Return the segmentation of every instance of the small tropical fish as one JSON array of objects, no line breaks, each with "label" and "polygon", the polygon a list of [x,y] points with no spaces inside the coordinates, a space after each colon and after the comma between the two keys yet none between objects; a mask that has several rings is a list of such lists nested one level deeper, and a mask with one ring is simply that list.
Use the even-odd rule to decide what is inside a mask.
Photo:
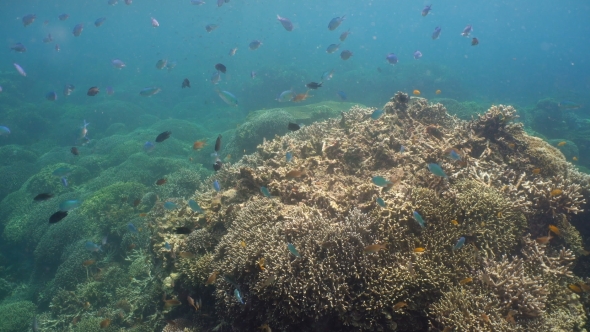
[{"label": "small tropical fish", "polygon": [[413,212],[413,217],[423,229],[425,226],[425,222],[421,215],[416,211]]},{"label": "small tropical fish", "polygon": [[575,157],[572,157],[573,162],[574,161],[578,161],[578,160],[577,156],[573,156]]},{"label": "small tropical fish", "polygon": [[562,141],[558,143],[557,146],[560,147],[564,146],[568,143],[566,141]]},{"label": "small tropical fish", "polygon": [[41,193],[34,197],[34,201],[45,201],[50,199],[55,196],[54,195],[47,193]]},{"label": "small tropical fish", "polygon": [[167,179],[163,178],[158,180],[154,183],[157,185],[162,185],[166,183],[167,181]]},{"label": "small tropical fish", "polygon": [[217,29],[218,25],[214,24],[209,24],[205,26],[206,31],[209,33],[216,29]]},{"label": "small tropical fish", "polygon": [[91,123],[87,123],[85,119],[84,119],[82,128],[81,126],[80,128],[80,132],[79,137],[80,139],[84,139],[86,138],[88,134],[88,131],[87,126]]},{"label": "small tropical fish", "polygon": [[376,253],[380,251],[381,250],[387,250],[387,248],[385,244],[372,244],[374,245],[370,245],[366,246],[363,250],[363,253],[367,254],[368,253]]},{"label": "small tropical fish", "polygon": [[372,112],[371,117],[374,120],[376,120],[380,118],[384,112],[384,109],[378,110],[380,109],[377,109]]},{"label": "small tropical fish", "polygon": [[289,31],[289,32],[293,30],[293,26],[294,27],[292,23],[288,18],[282,17],[281,16],[277,14],[277,20],[281,23],[285,30]]},{"label": "small tropical fish", "polygon": [[439,89],[440,90],[436,90],[435,93],[437,95],[441,94],[442,91]]},{"label": "small tropical fish", "polygon": [[212,84],[216,84],[221,80],[221,76],[219,72],[219,71],[216,70],[212,75],[210,81],[211,79]]},{"label": "small tropical fish", "polygon": [[545,244],[549,243],[549,241],[554,237],[550,236],[550,232],[548,235],[543,237],[539,237],[536,239],[537,243],[541,244]]},{"label": "small tropical fish", "polygon": [[168,61],[165,59],[162,59],[158,60],[156,64],[156,68],[159,70],[164,69],[162,68],[166,67]]},{"label": "small tropical fish", "polygon": [[151,23],[152,27],[154,27],[155,28],[160,26],[159,22],[155,19],[156,18],[151,17]]},{"label": "small tropical fish", "polygon": [[55,91],[51,91],[49,92],[45,95],[45,98],[50,101],[54,101],[57,100],[57,93]]},{"label": "small tropical fish", "polygon": [[532,173],[536,175],[540,174],[541,170],[540,168],[536,168],[532,170]]},{"label": "small tropical fish", "polygon": [[265,258],[263,257],[261,258],[257,261],[257,264],[262,271],[266,270],[265,269],[264,262],[265,264]]},{"label": "small tropical fish", "polygon": [[182,258],[194,258],[196,255],[194,253],[186,252],[179,252],[179,256]]},{"label": "small tropical fish", "polygon": [[220,133],[216,139],[215,146],[214,145],[214,150],[216,153],[220,151],[221,143],[222,139],[222,135]]},{"label": "small tropical fish", "polygon": [[413,94],[417,96],[418,96],[422,93],[418,90],[413,90]]},{"label": "small tropical fish", "polygon": [[220,63],[218,63],[215,65],[215,69],[225,74],[226,72],[226,66]]},{"label": "small tropical fish", "polygon": [[156,147],[155,146],[152,142],[148,141],[147,140],[145,144],[144,142],[143,148],[145,151],[149,153],[149,152],[154,151],[152,150]]},{"label": "small tropical fish", "polygon": [[195,212],[202,214],[204,213],[204,211],[199,205],[196,201],[191,199],[188,202],[189,207]]},{"label": "small tropical fish", "polygon": [[558,103],[558,107],[562,110],[570,110],[582,108],[580,107],[582,106],[574,102],[566,100],[565,100]]},{"label": "small tropical fish", "polygon": [[234,291],[234,296],[239,303],[244,304],[245,304],[242,298],[240,291],[236,288]]},{"label": "small tropical fish", "polygon": [[314,90],[319,88],[322,87],[322,82],[318,83],[314,82],[310,82],[310,83],[305,84],[306,87],[310,89],[312,89]]},{"label": "small tropical fish", "polygon": [[78,23],[80,24],[75,25],[72,32],[75,37],[76,37],[80,36],[83,30],[84,25],[82,23]]},{"label": "small tropical fish", "polygon": [[448,179],[448,177],[443,170],[438,164],[434,163],[429,163],[427,166],[430,172],[435,175],[438,176]]},{"label": "small tropical fish", "polygon": [[322,81],[331,80],[333,76],[334,72],[334,70],[330,70],[332,71],[327,71],[322,74],[321,79]]},{"label": "small tropical fish", "polygon": [[421,253],[425,252],[425,248],[421,247],[418,247],[414,249],[413,252],[416,253]]},{"label": "small tropical fish", "polygon": [[275,100],[276,100],[279,102],[284,102],[292,100],[294,93],[292,89],[290,90],[286,90],[279,94]]},{"label": "small tropical fish", "polygon": [[341,16],[343,17],[336,17],[331,20],[328,25],[328,29],[331,31],[336,30],[334,29],[338,28],[345,18],[345,15]]},{"label": "small tropical fish", "polygon": [[20,75],[26,77],[27,75],[23,68],[18,64],[17,63],[13,63],[13,65],[17,71]]},{"label": "small tropical fish", "polygon": [[393,310],[398,310],[403,308],[407,306],[407,303],[405,302],[399,302],[397,303],[393,306]]},{"label": "small tropical fish", "polygon": [[459,226],[459,222],[456,220],[451,220],[451,223],[456,226]]},{"label": "small tropical fish", "polygon": [[550,192],[550,196],[553,197],[558,196],[562,194],[562,190],[560,189],[554,189]]},{"label": "small tropical fish", "polygon": [[138,231],[136,227],[131,223],[128,223],[127,226],[128,230],[133,233],[138,233]]},{"label": "small tropical fish", "polygon": [[405,146],[401,145],[400,148],[400,153],[404,153],[405,149]]},{"label": "small tropical fish", "polygon": [[461,159],[461,157],[456,149],[450,149],[449,153],[449,157],[454,160],[456,161],[460,161]]},{"label": "small tropical fish", "polygon": [[249,43],[249,49],[251,50],[255,50],[259,48],[262,44],[262,42],[258,40],[254,40]]},{"label": "small tropical fish", "polygon": [[79,200],[68,200],[61,202],[59,205],[59,210],[62,211],[70,211],[76,208],[77,208],[81,205],[81,201]]},{"label": "small tropical fish", "polygon": [[327,47],[326,52],[330,54],[331,54],[337,51],[340,45],[341,44],[331,44]]},{"label": "small tropical fish", "polygon": [[374,184],[380,187],[386,187],[393,184],[393,183],[380,176],[374,176],[372,179],[373,184]]},{"label": "small tropical fish", "polygon": [[288,243],[287,246],[287,247],[291,254],[298,258],[301,258],[301,256],[300,254],[292,243]]},{"label": "small tropical fish", "polygon": [[166,131],[161,133],[156,137],[155,142],[159,143],[164,141],[170,137],[171,135],[171,131]]},{"label": "small tropical fish", "polygon": [[74,156],[78,156],[79,155],[79,151],[77,147],[72,147],[70,150],[70,151]]},{"label": "small tropical fish", "polygon": [[479,44],[479,40],[478,39],[474,37],[473,39],[472,37],[471,46],[475,46]]},{"label": "small tropical fish", "polygon": [[146,217],[147,215],[147,213],[140,213],[139,216],[142,217]]},{"label": "small tropical fish", "polygon": [[97,19],[96,19],[94,23],[94,24],[96,27],[100,27],[106,20],[106,17],[101,17]]},{"label": "small tropical fish", "polygon": [[437,26],[434,30],[432,34],[432,39],[435,40],[439,38],[441,33],[441,28]]},{"label": "small tropical fish", "polygon": [[347,100],[347,96],[345,92],[343,91],[338,91],[337,94],[340,98],[343,101]]},{"label": "small tropical fish", "polygon": [[165,242],[164,246],[166,250],[171,250],[171,247],[169,243],[167,242]]},{"label": "small tropical fish", "polygon": [[470,277],[463,279],[459,281],[460,285],[465,285],[472,282],[474,280]]},{"label": "small tropical fish", "polygon": [[68,214],[68,212],[66,211],[58,211],[56,212],[50,216],[49,221],[49,223],[56,223],[60,221],[65,218]]},{"label": "small tropical fish", "polygon": [[266,187],[262,186],[260,188],[261,193],[266,197],[271,197],[271,195],[269,191]]},{"label": "small tropical fish", "polygon": [[288,125],[287,129],[291,131],[296,131],[300,129],[300,126],[299,125],[295,123],[289,122]]},{"label": "small tropical fish", "polygon": [[22,53],[26,52],[27,48],[21,43],[16,43],[10,47],[10,49],[15,51],[16,52]]},{"label": "small tropical fish", "polygon": [[348,60],[352,55],[353,57],[353,53],[352,52],[348,50],[345,50],[341,52],[340,57],[344,60]]},{"label": "small tropical fish", "polygon": [[576,293],[582,293],[582,290],[578,285],[574,284],[570,284],[569,286],[568,284],[568,288],[572,291]]},{"label": "small tropical fish", "polygon": [[423,56],[421,52],[417,50],[413,53],[414,60],[415,58],[416,60],[421,58]]},{"label": "small tropical fish", "polygon": [[467,37],[472,33],[470,32],[474,32],[473,31],[472,25],[467,25],[463,30],[461,34],[462,36]]},{"label": "small tropical fish", "polygon": [[239,244],[242,248],[246,248],[246,242],[242,240],[241,240]]},{"label": "small tropical fish", "polygon": [[178,234],[190,234],[192,231],[193,230],[187,227],[176,227],[175,229],[175,233]]},{"label": "small tropical fish", "polygon": [[394,65],[398,63],[398,57],[393,53],[389,53],[386,57],[386,59],[390,65],[391,64]]},{"label": "small tropical fish", "polygon": [[34,14],[29,14],[24,16],[23,16],[22,20],[23,24],[25,27],[33,23],[36,18],[36,15]]},{"label": "small tropical fish", "polygon": [[263,288],[268,286],[272,284],[276,281],[276,275],[273,274],[264,281],[261,286]]},{"label": "small tropical fish", "polygon": [[147,87],[143,89],[142,89],[139,94],[142,96],[146,96],[147,97],[152,96],[160,92],[162,90],[158,87]]},{"label": "small tropical fish", "polygon": [[236,107],[238,106],[238,101],[236,97],[232,93],[228,91],[224,91],[217,89],[216,91],[220,98],[227,104],[231,106]]},{"label": "small tropical fish", "polygon": [[558,227],[554,225],[549,225],[549,230],[555,234],[558,235],[560,235],[560,231]]},{"label": "small tropical fish", "polygon": [[169,308],[181,305],[182,304],[179,300],[175,299],[171,299],[169,300],[164,300],[164,306],[165,308]]},{"label": "small tropical fish", "polygon": [[586,292],[590,292],[590,285],[586,284],[587,283],[580,282],[579,285],[582,290],[582,291]]},{"label": "small tropical fish", "polygon": [[64,87],[63,92],[64,96],[69,96],[73,92],[75,88],[74,85],[70,84],[66,84]]},{"label": "small tropical fish", "polygon": [[66,177],[61,177],[60,182],[61,180],[61,182],[64,187],[68,187],[68,182]]},{"label": "small tropical fish", "polygon": [[237,47],[230,49],[229,54],[229,56],[234,56],[236,53],[238,49]]},{"label": "small tropical fish", "polygon": [[453,250],[453,251],[458,250],[463,247],[463,246],[465,243],[465,237],[460,237],[456,244],[454,245]]},{"label": "small tropical fish", "polygon": [[291,170],[284,176],[288,179],[299,178],[306,175],[306,173],[305,171],[295,170]]},{"label": "small tropical fish", "polygon": [[84,260],[86,261],[82,262],[82,265],[86,267],[92,265],[96,262],[94,259],[90,259],[88,260]]},{"label": "small tropical fish", "polygon": [[426,5],[422,11],[421,15],[424,17],[427,16],[431,9],[432,5]]},{"label": "small tropical fish", "polygon": [[90,241],[88,241],[85,243],[85,247],[88,251],[95,252],[102,251],[101,246],[98,245]]},{"label": "small tropical fish", "polygon": [[201,140],[203,141],[195,141],[193,144],[193,150],[199,150],[206,146],[206,140]]},{"label": "small tropical fish", "polygon": [[351,34],[350,29],[346,31],[341,34],[339,38],[342,42],[346,40],[349,34]]},{"label": "small tropical fish", "polygon": [[[218,171],[222,169],[223,163],[221,162],[222,161],[218,159],[214,162],[213,167],[214,171]],[[230,157],[231,159],[231,155],[229,155]],[[227,160],[227,157],[226,158]]]},{"label": "small tropical fish", "polygon": [[210,285],[214,283],[215,283],[216,280],[219,272],[215,271],[213,271],[209,276],[205,283],[205,285]]},{"label": "small tropical fish", "polygon": [[164,203],[164,208],[167,210],[173,210],[177,208],[179,206],[173,202],[172,202],[169,201]]},{"label": "small tropical fish", "polygon": [[88,89],[87,94],[89,96],[96,96],[99,92],[100,91],[98,87],[92,87]]},{"label": "small tropical fish", "polygon": [[111,323],[111,320],[107,318],[103,320],[99,323],[101,329],[104,329],[109,327]]},{"label": "small tropical fish", "polygon": [[305,92],[307,93],[302,94],[298,94],[294,96],[293,97],[291,100],[293,102],[300,102],[306,100],[308,98],[308,94],[309,90]]},{"label": "small tropical fish", "polygon": [[122,60],[118,59],[112,59],[111,62],[112,66],[118,69],[121,69],[125,67],[126,66],[124,62]]},{"label": "small tropical fish", "polygon": [[213,182],[213,186],[215,190],[215,191],[220,192],[221,188],[220,189],[220,185],[218,181],[219,180],[214,180]]}]

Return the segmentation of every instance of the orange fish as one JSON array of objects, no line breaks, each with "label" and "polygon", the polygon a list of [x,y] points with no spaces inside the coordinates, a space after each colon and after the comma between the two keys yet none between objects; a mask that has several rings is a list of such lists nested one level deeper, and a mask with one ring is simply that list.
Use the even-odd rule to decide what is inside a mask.
[{"label": "orange fish", "polygon": [[500,212],[502,211],[498,212],[497,216],[498,218],[502,218],[503,216],[502,212]]},{"label": "orange fish", "polygon": [[260,258],[258,262],[257,263],[259,267],[263,272],[265,269],[264,262],[265,264],[265,258]]},{"label": "orange fish", "polygon": [[463,279],[459,281],[460,285],[465,285],[472,282],[474,280],[470,277]]},{"label": "orange fish", "polygon": [[549,234],[548,236],[542,237],[537,238],[536,241],[540,244],[547,244],[553,237],[552,238]]},{"label": "orange fish", "polygon": [[515,148],[515,144],[513,143],[509,143],[508,146],[510,149],[514,149]]},{"label": "orange fish", "polygon": [[107,318],[107,319],[102,320],[100,323],[100,328],[103,329],[108,328],[110,326],[111,322],[111,320]]},{"label": "orange fish", "polygon": [[413,94],[417,96],[418,96],[422,93],[418,90],[413,90]]},{"label": "orange fish", "polygon": [[89,309],[91,305],[90,302],[86,301],[88,302],[85,302],[83,306],[85,310],[86,309]]},{"label": "orange fish", "polygon": [[308,94],[309,90],[304,94],[298,94],[294,96],[291,100],[293,102],[298,102],[305,101],[309,96]]},{"label": "orange fish", "polygon": [[560,235],[560,231],[558,227],[554,225],[549,225],[549,230],[555,234],[558,235]]},{"label": "orange fish", "polygon": [[246,244],[245,241],[242,240],[240,243],[240,245],[242,248],[246,248]]},{"label": "orange fish", "polygon": [[536,175],[540,174],[541,170],[540,168],[536,168],[532,170],[532,173]]},{"label": "orange fish", "polygon": [[568,284],[568,288],[572,291],[576,293],[582,293],[582,290],[578,285],[574,284],[570,284],[569,286]]},{"label": "orange fish", "polygon": [[562,190],[560,189],[555,189],[551,191],[550,194],[551,197],[558,196],[562,194]]},{"label": "orange fish", "polygon": [[589,285],[585,283],[580,282],[579,285],[582,291],[586,292],[590,292],[590,285]]},{"label": "orange fish", "polygon": [[215,283],[217,276],[219,272],[215,271],[211,273],[206,282],[205,285],[209,285]]},{"label": "orange fish", "polygon": [[438,95],[441,94],[441,90],[439,89],[438,91],[437,89],[435,93]]},{"label": "orange fish", "polygon": [[139,216],[142,217],[146,217],[147,215],[147,213],[140,213]]},{"label": "orange fish", "polygon": [[421,247],[418,247],[413,250],[415,254],[416,253],[421,253],[425,252],[425,248]]},{"label": "orange fish", "polygon": [[578,159],[575,155],[572,159],[574,161],[578,161]]},{"label": "orange fish", "polygon": [[193,144],[193,150],[199,150],[206,146],[206,141],[204,140],[200,141],[195,141]]},{"label": "orange fish", "polygon": [[182,303],[179,301],[175,299],[172,299],[168,300],[164,300],[165,305],[163,306],[166,308],[168,308],[181,305]]},{"label": "orange fish", "polygon": [[289,179],[298,178],[303,176],[307,174],[306,173],[305,171],[293,170],[292,170],[285,175],[287,179]]},{"label": "orange fish", "polygon": [[397,303],[393,306],[393,310],[398,310],[403,308],[407,306],[407,303],[402,301]]},{"label": "orange fish", "polygon": [[562,147],[560,146],[564,146],[568,143],[566,141],[562,141],[558,143],[557,146]]},{"label": "orange fish", "polygon": [[451,223],[456,226],[460,225],[458,224],[460,223],[456,220],[451,220]]},{"label": "orange fish", "polygon": [[91,265],[95,263],[96,261],[92,259],[88,259],[90,260],[86,260],[81,264],[86,267]]},{"label": "orange fish", "polygon": [[156,181],[156,185],[162,185],[166,183],[168,181],[164,178],[160,179]]},{"label": "orange fish", "polygon": [[376,253],[380,251],[381,250],[387,250],[386,245],[382,244],[372,244],[374,245],[370,245],[364,248],[363,251],[365,253]]},{"label": "orange fish", "polygon": [[200,299],[195,305],[195,302],[193,298],[189,296],[187,296],[187,301],[190,303],[188,304],[194,307],[196,311],[198,311],[200,306]]}]

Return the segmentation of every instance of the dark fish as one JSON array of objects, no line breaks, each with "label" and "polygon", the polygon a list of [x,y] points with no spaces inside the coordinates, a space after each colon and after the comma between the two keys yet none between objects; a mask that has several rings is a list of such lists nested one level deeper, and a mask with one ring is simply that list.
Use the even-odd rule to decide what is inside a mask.
[{"label": "dark fish", "polygon": [[94,96],[98,94],[99,92],[99,88],[97,87],[92,87],[87,91],[87,95],[90,96]]},{"label": "dark fish", "polygon": [[44,37],[43,40],[44,43],[49,43],[53,41],[52,35],[49,32],[48,36]]},{"label": "dark fish", "polygon": [[345,15],[341,16],[343,17],[336,17],[334,18],[329,22],[328,29],[331,31],[335,30],[341,24],[345,17]]},{"label": "dark fish", "polygon": [[215,152],[219,152],[221,146],[221,142],[222,136],[223,135],[219,134],[216,140],[215,147]]},{"label": "dark fish", "polygon": [[341,44],[331,44],[327,47],[326,52],[330,54],[333,53],[338,50],[338,49],[340,45]]},{"label": "dark fish", "polygon": [[33,23],[36,18],[36,14],[27,14],[29,15],[25,15],[22,19],[23,24],[25,27]]},{"label": "dark fish", "polygon": [[345,92],[343,91],[338,91],[337,94],[343,101],[347,99],[347,96]]},{"label": "dark fish", "polygon": [[220,7],[224,4],[224,0],[217,0],[217,6]]},{"label": "dark fish", "polygon": [[118,2],[118,0],[108,0],[107,4],[112,6],[116,5]]},{"label": "dark fish", "polygon": [[141,200],[139,199],[135,199],[133,202],[133,207],[137,207],[141,202]]},{"label": "dark fish", "polygon": [[167,181],[167,179],[163,178],[161,179],[160,179],[156,181],[156,185],[162,185],[166,183]]},{"label": "dark fish", "polygon": [[10,47],[10,49],[20,53],[26,52],[27,50],[25,46],[21,43],[17,43]]},{"label": "dark fish", "polygon": [[218,27],[216,24],[207,24],[205,28],[208,33],[209,33],[214,30]]},{"label": "dark fish", "polygon": [[175,229],[175,233],[178,234],[189,234],[193,231],[190,228],[186,227],[176,227]]},{"label": "dark fish", "polygon": [[98,27],[99,27],[105,22],[106,18],[107,17],[102,17],[97,19],[96,19],[94,23],[95,26]]},{"label": "dark fish", "polygon": [[59,15],[58,18],[60,21],[64,21],[68,19],[69,17],[69,15],[64,13],[64,14]]},{"label": "dark fish", "polygon": [[77,148],[77,147],[72,147],[71,149],[71,153],[76,156],[80,155],[79,154],[79,152]]},{"label": "dark fish", "polygon": [[186,78],[185,78],[182,83],[182,88],[188,87],[188,88],[192,87],[190,85],[190,81]]},{"label": "dark fish", "polygon": [[350,33],[351,33],[349,29],[348,31],[343,32],[340,36],[340,38],[339,36],[340,41],[345,41]]},{"label": "dark fish", "polygon": [[80,36],[83,30],[83,26],[84,27],[82,23],[80,23],[75,26],[73,30],[73,35],[77,37]]},{"label": "dark fish", "polygon": [[310,89],[319,89],[317,88],[322,87],[322,83],[324,82],[317,83],[315,82],[311,82],[305,85],[305,86]]},{"label": "dark fish", "polygon": [[295,123],[289,122],[288,127],[288,129],[292,131],[296,131],[300,129],[300,126],[299,125]]},{"label": "dark fish", "polygon": [[226,72],[226,66],[220,63],[219,63],[215,65],[215,69],[225,74]]},{"label": "dark fish", "polygon": [[132,4],[132,0],[126,0],[124,1],[126,5],[131,5]]},{"label": "dark fish", "polygon": [[46,193],[41,193],[34,197],[34,201],[45,201],[52,198],[53,196],[52,194]]},{"label": "dark fish", "polygon": [[57,100],[57,93],[55,91],[51,91],[47,93],[45,97],[48,100],[53,101]]},{"label": "dark fish", "polygon": [[386,59],[390,65],[391,64],[394,65],[398,63],[398,57],[393,53],[389,53],[386,57]]},{"label": "dark fish", "polygon": [[441,28],[440,27],[436,27],[433,33],[432,34],[432,39],[435,40],[439,38],[441,32]]},{"label": "dark fish", "polygon": [[431,9],[432,5],[426,5],[422,11],[422,16],[427,16]]},{"label": "dark fish", "polygon": [[253,40],[255,41],[250,42],[249,47],[251,50],[255,50],[259,48],[262,44],[262,42],[258,40]]},{"label": "dark fish", "polygon": [[155,142],[157,142],[159,143],[164,141],[170,137],[171,133],[171,131],[166,131],[160,134],[156,137]]},{"label": "dark fish", "polygon": [[62,220],[63,219],[68,215],[68,211],[58,211],[51,215],[49,219],[49,223],[56,223]]},{"label": "dark fish", "polygon": [[474,46],[478,45],[479,44],[479,40],[478,39],[474,37],[472,40],[471,45]]},{"label": "dark fish", "polygon": [[217,160],[213,165],[213,169],[216,171],[218,171],[222,168],[223,164],[220,160]]},{"label": "dark fish", "polygon": [[289,32],[293,30],[293,25],[292,23],[288,18],[282,17],[279,15],[277,15],[278,22],[279,21],[280,21],[282,25],[285,29],[285,30],[289,31]]},{"label": "dark fish", "polygon": [[341,52],[341,55],[340,55],[343,60],[348,60],[353,54],[352,52],[348,50],[345,50]]},{"label": "dark fish", "polygon": [[158,60],[156,64],[156,68],[160,70],[164,68],[167,64],[167,60],[165,59],[161,59],[159,60]]}]

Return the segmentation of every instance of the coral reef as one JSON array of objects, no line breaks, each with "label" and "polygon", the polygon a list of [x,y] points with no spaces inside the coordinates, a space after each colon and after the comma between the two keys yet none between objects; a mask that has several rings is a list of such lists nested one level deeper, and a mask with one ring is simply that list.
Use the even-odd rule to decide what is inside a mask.
[{"label": "coral reef", "polygon": [[27,331],[32,324],[36,309],[36,305],[29,301],[20,301],[18,302],[7,303],[0,305],[0,331],[5,332],[18,332]]}]

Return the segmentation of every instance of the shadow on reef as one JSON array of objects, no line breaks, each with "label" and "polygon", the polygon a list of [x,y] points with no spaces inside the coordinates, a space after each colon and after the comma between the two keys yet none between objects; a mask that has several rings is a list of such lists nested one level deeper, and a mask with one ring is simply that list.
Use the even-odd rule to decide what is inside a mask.
[{"label": "shadow on reef", "polygon": [[[9,292],[11,271],[0,270],[1,314],[18,313],[29,321],[36,305],[42,331],[97,331],[103,325],[105,330],[150,331],[411,331],[513,331],[550,330],[581,331],[587,326],[588,298],[588,238],[583,209],[590,195],[590,177],[578,171],[558,148],[525,133],[513,107],[497,105],[468,121],[449,115],[444,105],[399,93],[386,104],[380,118],[363,106],[351,106],[347,112],[334,112],[335,107],[313,106],[321,118],[329,113],[334,118],[317,122],[304,107],[255,113],[235,133],[234,141],[226,147],[252,150],[235,163],[227,163],[215,174],[187,161],[186,132],[166,141],[170,150],[136,151],[147,137],[142,130],[105,137],[87,148],[99,151],[92,162],[80,160],[70,167],[75,192],[61,186],[51,172],[65,164],[49,163],[1,202],[4,246],[29,248],[33,263],[32,282]],[[46,219],[61,201],[79,199],[81,204],[59,223],[49,226]],[[22,205],[41,188],[57,193],[53,201]],[[298,131],[285,134],[284,123],[292,121],[307,123]],[[117,149],[129,155],[120,159],[103,152]],[[13,321],[1,331],[19,331]],[[157,178],[167,178],[166,185],[153,184]],[[164,127],[150,129],[151,137]]]}]

